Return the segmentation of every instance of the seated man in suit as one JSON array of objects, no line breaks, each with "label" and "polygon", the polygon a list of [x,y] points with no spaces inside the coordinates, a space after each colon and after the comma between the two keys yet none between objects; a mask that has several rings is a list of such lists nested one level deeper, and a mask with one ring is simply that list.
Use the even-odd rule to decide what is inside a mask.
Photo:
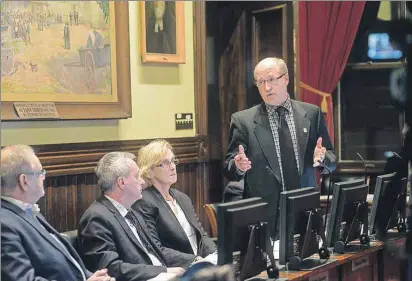
[{"label": "seated man in suit", "polygon": [[223,202],[228,202],[237,201],[243,199],[244,184],[244,180],[243,179],[239,181],[230,181],[226,186],[224,190],[223,197]]},{"label": "seated man in suit", "polygon": [[109,281],[114,279],[107,275],[107,269],[98,270],[93,275],[87,270],[79,256],[70,244],[64,239],[59,234],[44,218],[39,212],[39,207],[35,204],[44,194],[44,188],[43,183],[45,179],[46,171],[42,169],[42,165],[31,147],[23,145],[18,145],[1,148],[1,211],[0,215],[1,227],[1,280],[21,281],[30,280],[70,280]]},{"label": "seated man in suit", "polygon": [[157,277],[156,280],[166,280],[171,275],[181,275],[184,271],[183,267],[189,266],[196,256],[178,252],[174,250],[158,246],[154,243],[141,216],[130,208],[134,203],[142,198],[142,187],[145,183],[141,176],[133,154],[125,152],[112,152],[105,155],[98,163],[96,173],[103,195],[94,202],[86,211],[80,221],[78,230],[79,234],[79,250],[86,265],[91,269],[102,267],[107,267],[109,274],[115,277],[117,281],[144,281]]}]

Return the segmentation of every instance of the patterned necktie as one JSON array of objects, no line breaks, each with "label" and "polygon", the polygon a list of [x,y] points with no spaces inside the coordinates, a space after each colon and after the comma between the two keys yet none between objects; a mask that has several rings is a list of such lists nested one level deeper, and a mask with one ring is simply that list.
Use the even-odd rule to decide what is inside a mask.
[{"label": "patterned necktie", "polygon": [[300,187],[300,179],[297,167],[296,158],[291,135],[286,119],[286,114],[287,109],[283,106],[279,106],[276,110],[279,116],[279,127],[278,125],[279,142],[281,157],[283,177],[284,182],[283,187],[284,185],[285,190],[289,190],[296,189]]},{"label": "patterned necktie", "polygon": [[136,229],[140,238],[141,242],[148,252],[152,254],[164,265],[165,265],[164,261],[163,260],[158,254],[153,247],[148,239],[145,235],[145,233],[142,228],[139,221],[135,215],[132,211],[130,211],[126,214],[125,218],[127,218]]}]

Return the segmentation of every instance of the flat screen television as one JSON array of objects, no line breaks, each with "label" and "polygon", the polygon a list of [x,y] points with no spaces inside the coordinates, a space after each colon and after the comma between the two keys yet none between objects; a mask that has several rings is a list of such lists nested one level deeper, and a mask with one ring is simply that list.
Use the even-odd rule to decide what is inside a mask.
[{"label": "flat screen television", "polygon": [[389,34],[384,32],[373,32],[368,34],[368,45],[367,56],[369,60],[374,61],[398,61],[402,59],[404,55],[402,51],[394,48],[391,44]]}]

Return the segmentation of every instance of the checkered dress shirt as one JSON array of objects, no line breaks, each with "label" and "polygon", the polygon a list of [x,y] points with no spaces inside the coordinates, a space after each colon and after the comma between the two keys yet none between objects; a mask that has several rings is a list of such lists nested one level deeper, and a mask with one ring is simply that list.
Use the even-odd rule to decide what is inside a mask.
[{"label": "checkered dress shirt", "polygon": [[[284,182],[282,166],[282,162],[280,150],[278,129],[279,125],[279,116],[276,111],[277,107],[272,105],[266,104],[266,108],[268,112],[268,116],[273,138],[275,143],[275,148],[278,159],[281,174],[282,184],[284,186]],[[300,173],[299,153],[295,126],[293,114],[293,109],[291,103],[290,98],[288,98],[283,105],[287,110],[285,113],[285,117],[290,131],[294,149],[297,166],[298,172]]]}]

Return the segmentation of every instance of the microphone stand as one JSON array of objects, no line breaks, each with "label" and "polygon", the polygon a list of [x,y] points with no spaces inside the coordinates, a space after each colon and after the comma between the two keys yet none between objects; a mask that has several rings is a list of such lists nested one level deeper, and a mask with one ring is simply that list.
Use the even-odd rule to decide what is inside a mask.
[{"label": "microphone stand", "polygon": [[[364,166],[364,183],[367,184],[367,167],[366,163],[364,159],[361,155],[360,153],[356,153],[358,158],[361,160]],[[369,194],[369,191],[368,192]]]},{"label": "microphone stand", "polygon": [[[272,253],[268,254],[270,261],[271,264],[269,266],[268,265],[266,270],[269,278],[278,279],[279,277],[279,269],[276,264],[274,257],[273,251],[275,240],[273,240],[273,244],[270,240],[270,236],[272,235],[269,235],[268,239],[267,247],[269,243],[270,247],[269,251]],[[280,194],[279,194],[277,202],[277,206],[278,210],[277,211],[277,215],[275,219],[275,229],[278,230],[277,227],[278,223],[279,211],[279,204]],[[275,174],[269,165],[268,164],[265,168],[270,175],[276,180],[276,178]],[[283,190],[284,192],[284,188],[282,188]],[[275,237],[272,238],[275,239]]]},{"label": "microphone stand", "polygon": [[317,162],[321,168],[326,169],[329,175],[328,193],[327,195],[326,206],[325,214],[324,225],[326,229],[327,216],[328,218],[329,205],[331,189],[331,181],[332,183],[331,176],[331,170],[322,162],[318,160],[318,162]]}]

